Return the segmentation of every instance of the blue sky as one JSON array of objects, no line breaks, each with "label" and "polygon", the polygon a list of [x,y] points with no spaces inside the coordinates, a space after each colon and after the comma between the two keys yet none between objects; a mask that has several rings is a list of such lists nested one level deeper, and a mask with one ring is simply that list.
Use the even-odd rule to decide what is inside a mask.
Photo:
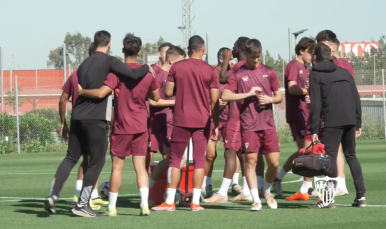
[{"label": "blue sky", "polygon": [[[182,5],[181,0],[75,0],[11,0],[0,0],[0,46],[4,47],[4,57],[3,68],[8,69],[11,65],[13,59],[16,69],[23,69],[46,68],[46,63],[49,50],[61,45],[67,32],[73,33],[77,32],[92,37],[97,30],[108,30],[112,35],[112,50],[114,55],[121,55],[121,41],[125,33],[132,32],[141,37],[144,42],[155,42],[161,35],[166,40],[179,45],[181,41],[181,31],[176,28],[182,24]],[[288,59],[288,28],[297,31],[303,29],[309,29],[304,36],[315,35],[321,30],[332,29],[337,35],[341,42],[348,41],[369,41],[373,38],[377,40],[382,34],[386,34],[385,28],[381,26],[386,20],[386,15],[383,11],[386,7],[386,2],[381,0],[325,0],[321,1],[309,0],[200,0],[194,0],[195,18],[193,24],[195,33],[204,37],[206,33],[210,33],[210,64],[216,64],[216,51],[223,46],[232,47],[235,40],[240,36],[246,36],[259,39],[263,45],[263,49],[268,50],[273,56],[281,55]]]}]

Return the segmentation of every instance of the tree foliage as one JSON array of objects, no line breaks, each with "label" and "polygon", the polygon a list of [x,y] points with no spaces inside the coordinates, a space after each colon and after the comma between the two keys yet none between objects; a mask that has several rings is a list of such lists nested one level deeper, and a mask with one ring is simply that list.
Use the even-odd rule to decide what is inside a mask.
[{"label": "tree foliage", "polygon": [[158,52],[158,47],[163,43],[165,43],[165,40],[161,37],[160,37],[157,42],[153,43],[146,43],[142,45],[141,53],[138,59],[138,62],[141,64],[147,63],[146,62],[147,55],[152,54],[157,54]]}]

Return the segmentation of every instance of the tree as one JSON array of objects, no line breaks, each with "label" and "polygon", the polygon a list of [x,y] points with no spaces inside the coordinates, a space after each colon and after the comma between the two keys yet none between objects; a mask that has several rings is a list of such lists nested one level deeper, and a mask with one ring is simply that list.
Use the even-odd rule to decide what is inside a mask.
[{"label": "tree", "polygon": [[[67,64],[71,64],[73,68],[77,68],[88,56],[88,51],[89,47],[92,42],[90,37],[83,36],[78,32],[74,34],[66,33],[63,43],[66,45],[66,60]],[[53,67],[57,69],[63,68],[63,46],[60,46],[55,49],[51,50],[48,56],[47,67]]]},{"label": "tree", "polygon": [[[6,101],[5,105],[8,105],[10,107],[11,113],[13,113],[12,111],[16,111],[16,88],[13,88],[11,93],[11,91],[9,91],[7,92],[7,96],[5,100]],[[19,97],[18,100],[18,106],[20,107],[24,105],[24,99]],[[18,93],[20,93],[23,89],[19,87],[18,88]]]},{"label": "tree", "polygon": [[146,43],[143,45],[142,46],[141,53],[138,59],[138,61],[140,64],[144,64],[146,63],[146,59],[147,55],[152,54],[154,54],[153,55],[158,53],[158,47],[163,43],[165,43],[165,41],[161,36],[158,41],[155,43]]}]

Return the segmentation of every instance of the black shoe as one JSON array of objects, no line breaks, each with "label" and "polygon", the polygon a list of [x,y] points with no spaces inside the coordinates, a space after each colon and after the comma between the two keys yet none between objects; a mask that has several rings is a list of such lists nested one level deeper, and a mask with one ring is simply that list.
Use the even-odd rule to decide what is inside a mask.
[{"label": "black shoe", "polygon": [[48,196],[45,202],[44,209],[50,213],[55,214],[56,212],[56,206],[58,199],[56,196],[55,196],[52,195]]},{"label": "black shoe", "polygon": [[354,207],[360,207],[362,208],[367,206],[366,200],[365,197],[363,197],[359,199],[357,198],[355,199],[353,204],[351,205]]},{"label": "black shoe", "polygon": [[77,204],[76,204],[74,209],[72,209],[72,212],[76,215],[83,217],[96,217],[101,216],[101,215],[93,211],[89,205],[84,206],[80,206]]},{"label": "black shoe", "polygon": [[318,203],[314,205],[310,205],[309,208],[312,209],[324,209],[322,208],[331,209],[336,208],[335,203],[334,201],[327,205],[326,205],[321,201],[318,202]]},{"label": "black shoe", "polygon": [[274,190],[274,191],[276,194],[276,195],[281,197],[283,196],[282,193],[281,183],[282,181],[278,179],[277,178],[274,182],[273,186]]}]

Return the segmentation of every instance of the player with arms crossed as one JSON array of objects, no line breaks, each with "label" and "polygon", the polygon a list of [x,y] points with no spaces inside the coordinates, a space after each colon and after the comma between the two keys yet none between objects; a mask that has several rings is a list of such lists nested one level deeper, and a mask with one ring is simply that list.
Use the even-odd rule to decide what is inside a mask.
[{"label": "player with arms crossed", "polygon": [[210,135],[210,115],[212,114],[215,126],[211,139],[217,139],[218,125],[218,115],[219,111],[218,104],[219,94],[218,77],[215,73],[213,67],[209,65],[202,60],[205,50],[205,41],[199,36],[194,36],[189,39],[188,51],[189,49],[190,58],[174,64],[170,70],[167,83],[165,89],[165,96],[170,97],[175,93],[174,126],[171,139],[170,150],[170,160],[168,174],[168,182],[167,197],[165,203],[152,209],[156,211],[175,211],[175,199],[176,189],[180,180],[180,166],[182,158],[191,138],[193,142],[193,161],[194,165],[193,182],[193,197],[191,207],[191,211],[199,211],[204,210],[199,203],[205,170],[205,153]]},{"label": "player with arms crossed", "polygon": [[[160,100],[157,102],[149,98],[152,122],[152,140],[151,147],[159,150],[163,154],[164,158],[156,167],[149,177],[149,188],[153,188],[156,180],[166,172],[169,166],[169,152],[171,135],[173,128],[173,108],[175,104],[175,98],[173,97],[166,98],[165,93],[165,88],[169,71],[173,64],[186,58],[186,54],[183,49],[176,46],[170,46],[166,53],[166,59],[160,69],[156,74],[156,80],[160,95]],[[181,162],[181,168],[185,168],[185,157]]]},{"label": "player with arms crossed", "polygon": [[[153,76],[149,73],[142,79],[133,80],[111,74],[104,83],[105,85],[98,89],[90,90],[80,90],[78,95],[93,98],[102,98],[110,94],[113,89],[116,103],[114,107],[114,120],[113,133],[111,139],[112,171],[110,180],[109,203],[107,215],[112,216],[117,216],[116,205],[118,194],[122,181],[122,171],[124,166],[125,158],[132,155],[134,168],[137,176],[137,182],[141,198],[141,215],[148,216],[150,213],[148,205],[148,195],[149,191],[148,184],[148,174],[146,168],[147,142],[148,141],[147,122],[147,111],[145,102],[149,92],[151,92],[153,101],[158,101],[160,96],[156,82]],[[137,59],[140,54],[142,43],[140,38],[127,33],[123,41],[123,51],[125,55],[125,64],[134,69],[142,66],[137,63]]]},{"label": "player with arms crossed", "polygon": [[[286,66],[285,73],[285,90],[286,112],[286,118],[291,130],[293,138],[297,145],[298,150],[302,148],[307,148],[312,142],[311,129],[310,131],[309,120],[310,106],[307,104],[308,94],[306,87],[306,83],[309,79],[310,69],[305,65],[311,63],[312,57],[316,44],[314,40],[310,38],[304,37],[298,43],[295,48],[295,51],[297,58],[293,60]],[[278,196],[282,196],[281,183],[284,177],[292,168],[293,160],[299,155],[298,151],[289,157],[278,174],[274,184],[274,190]],[[289,201],[296,201],[300,200],[305,201],[309,200],[313,190],[312,187],[312,178],[305,178],[299,192],[285,199]]]},{"label": "player with arms crossed", "polygon": [[247,61],[245,65],[241,67],[238,71],[232,74],[224,91],[222,97],[223,101],[240,101],[240,114],[242,129],[242,139],[246,160],[246,176],[253,200],[251,211],[260,211],[262,207],[258,192],[258,188],[256,174],[256,166],[258,159],[258,154],[261,153],[265,156],[268,166],[264,188],[264,196],[267,201],[268,206],[272,209],[277,209],[277,203],[274,197],[271,193],[271,189],[279,166],[280,154],[279,142],[273,117],[272,104],[279,104],[282,100],[282,95],[276,72],[271,68],[260,63],[262,51],[261,43],[255,39],[251,39],[246,42]]}]

